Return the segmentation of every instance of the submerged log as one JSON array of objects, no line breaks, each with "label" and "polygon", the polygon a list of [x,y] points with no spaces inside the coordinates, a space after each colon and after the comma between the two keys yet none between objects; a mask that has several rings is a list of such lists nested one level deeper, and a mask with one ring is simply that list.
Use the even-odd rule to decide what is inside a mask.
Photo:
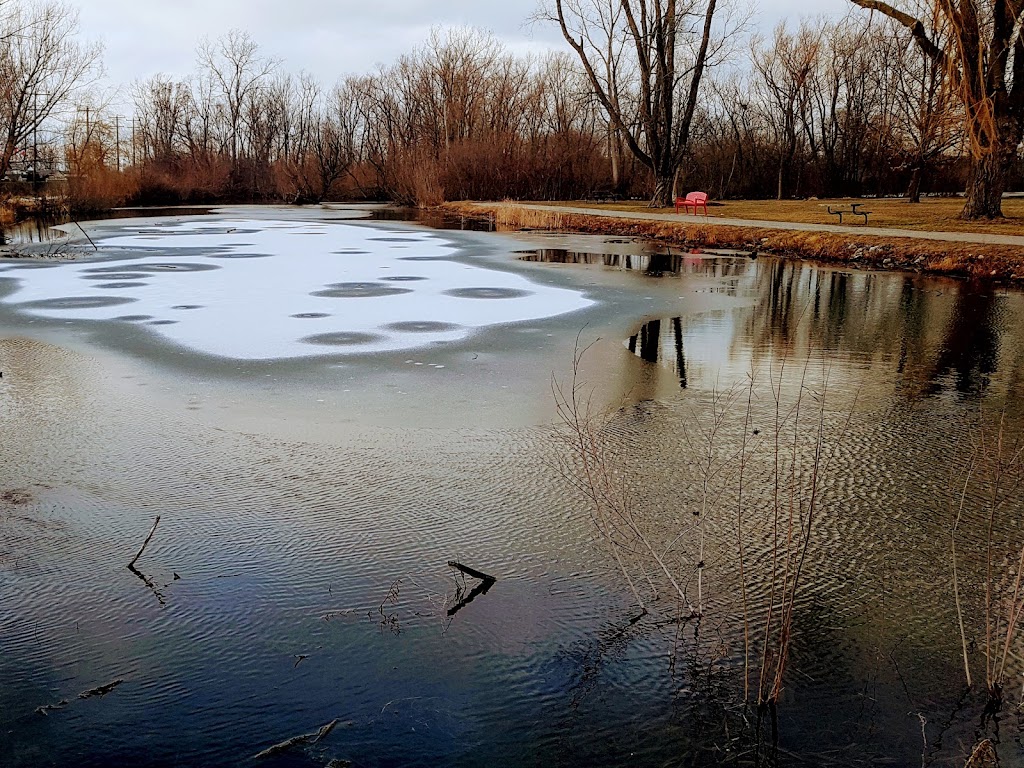
[{"label": "submerged log", "polygon": [[118,686],[124,682],[123,679],[117,679],[109,683],[83,692],[78,695],[78,699],[85,699],[104,696],[109,693]]},{"label": "submerged log", "polygon": [[315,744],[327,737],[337,725],[339,721],[336,719],[323,726],[315,733],[299,735],[288,739],[272,746],[256,754],[253,759],[262,759],[276,755],[291,749],[302,744]]},{"label": "submerged log", "polygon": [[49,704],[36,708],[35,713],[46,716],[52,711],[56,711],[62,709],[67,706],[69,702],[65,699],[63,699],[55,704]]}]

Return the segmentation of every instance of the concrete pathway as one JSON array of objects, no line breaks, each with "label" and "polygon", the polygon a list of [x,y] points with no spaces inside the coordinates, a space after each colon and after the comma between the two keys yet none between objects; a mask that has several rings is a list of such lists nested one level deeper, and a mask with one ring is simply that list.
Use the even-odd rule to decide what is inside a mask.
[{"label": "concrete pathway", "polygon": [[882,227],[858,226],[741,219],[687,214],[663,213],[642,213],[595,208],[513,203],[520,207],[528,209],[641,221],[657,221],[692,224],[697,223],[712,226],[744,227],[824,233],[908,238],[921,240],[998,245],[1008,245],[1024,247],[1024,236],[967,232],[926,231]]}]

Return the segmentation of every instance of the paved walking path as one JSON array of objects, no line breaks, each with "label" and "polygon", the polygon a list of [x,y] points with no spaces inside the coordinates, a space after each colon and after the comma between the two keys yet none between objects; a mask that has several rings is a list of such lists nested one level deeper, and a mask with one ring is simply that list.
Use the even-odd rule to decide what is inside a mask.
[{"label": "paved walking path", "polygon": [[689,214],[659,213],[644,213],[597,208],[545,205],[525,203],[513,203],[518,207],[536,210],[642,221],[658,221],[678,223],[698,223],[712,226],[745,227],[824,233],[908,238],[924,240],[982,244],[1024,246],[1024,236],[967,232],[929,231],[867,226],[857,226],[742,219],[711,216],[706,217]]}]

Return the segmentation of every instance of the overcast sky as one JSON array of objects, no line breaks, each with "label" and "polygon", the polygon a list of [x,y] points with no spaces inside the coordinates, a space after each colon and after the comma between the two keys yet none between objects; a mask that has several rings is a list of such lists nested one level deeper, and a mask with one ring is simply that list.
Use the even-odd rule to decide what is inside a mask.
[{"label": "overcast sky", "polygon": [[[514,52],[540,51],[565,46],[556,28],[547,24],[528,24],[538,0],[77,0],[84,37],[103,41],[109,82],[123,85],[159,73],[182,76],[192,71],[196,44],[203,35],[216,38],[235,26],[251,33],[266,54],[282,58],[287,72],[308,71],[329,85],[341,76],[372,71],[422,42],[432,26],[468,25],[490,30]],[[798,19],[801,14],[842,13],[848,5],[847,0],[759,0],[756,21],[758,27],[768,30],[782,18]]]}]

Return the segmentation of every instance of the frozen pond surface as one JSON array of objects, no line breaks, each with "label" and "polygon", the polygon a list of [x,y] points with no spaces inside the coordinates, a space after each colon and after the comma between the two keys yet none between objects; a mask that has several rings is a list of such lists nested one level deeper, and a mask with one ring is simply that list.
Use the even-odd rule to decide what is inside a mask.
[{"label": "frozen pond surface", "polygon": [[549,317],[582,309],[593,303],[576,291],[537,284],[520,275],[451,260],[458,248],[438,234],[341,223],[215,217],[153,224],[131,234],[113,234],[97,239],[105,260],[60,263],[44,270],[36,263],[2,265],[0,275],[18,279],[18,288],[7,300],[20,310],[42,317],[142,323],[172,342],[205,354],[238,359],[295,358],[408,350],[461,340],[481,328]]}]

